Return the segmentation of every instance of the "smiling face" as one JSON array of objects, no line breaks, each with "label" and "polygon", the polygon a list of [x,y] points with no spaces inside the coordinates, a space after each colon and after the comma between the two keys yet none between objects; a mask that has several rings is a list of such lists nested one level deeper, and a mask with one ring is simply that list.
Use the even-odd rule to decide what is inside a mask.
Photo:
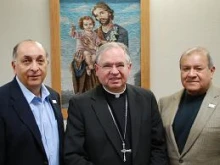
[{"label": "smiling face", "polygon": [[213,66],[209,66],[209,64],[207,56],[200,52],[194,52],[188,55],[183,55],[180,61],[181,77],[182,84],[189,94],[193,95],[197,95],[205,93],[208,89],[211,83],[215,69],[215,67]]},{"label": "smiling face", "polygon": [[128,77],[131,69],[131,65],[128,61],[126,57],[125,53],[123,49],[119,47],[113,47],[103,52],[96,64],[96,74],[98,77],[101,84],[107,89],[112,92],[118,93],[116,92],[122,92],[125,88]]},{"label": "smiling face", "polygon": [[48,61],[46,55],[46,53],[44,49],[41,44],[38,43],[33,41],[24,41],[18,46],[17,50],[17,54],[13,61],[12,60],[12,65],[14,72],[18,78],[22,83],[28,89],[36,95],[38,95],[40,91],[42,82],[43,82],[46,76],[47,72]]},{"label": "smiling face", "polygon": [[84,19],[83,22],[83,27],[85,31],[90,31],[91,32],[93,30],[94,26],[93,22],[91,21],[93,20],[87,19],[88,20]]},{"label": "smiling face", "polygon": [[111,14],[107,11],[102,8],[96,8],[93,12],[95,17],[97,21],[99,21],[100,24],[106,26],[104,25],[108,25],[111,21]]}]

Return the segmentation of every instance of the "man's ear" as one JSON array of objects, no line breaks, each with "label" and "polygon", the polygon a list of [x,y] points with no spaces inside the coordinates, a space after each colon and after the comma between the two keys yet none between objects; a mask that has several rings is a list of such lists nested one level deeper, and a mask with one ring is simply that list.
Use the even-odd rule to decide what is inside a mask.
[{"label": "man's ear", "polygon": [[94,67],[95,65],[95,71],[99,70],[98,69],[98,66],[95,62]]},{"label": "man's ear", "polygon": [[15,65],[16,61],[12,61],[11,64],[13,70],[15,74],[16,74],[15,68],[16,66],[16,63]]},{"label": "man's ear", "polygon": [[129,63],[129,67],[128,65],[129,69],[131,69],[132,65],[132,63]]},{"label": "man's ear", "polygon": [[11,65],[14,71],[15,67],[15,61],[13,61],[12,60]]},{"label": "man's ear", "polygon": [[212,80],[215,70],[215,66],[214,66],[210,69],[211,73],[211,78]]}]

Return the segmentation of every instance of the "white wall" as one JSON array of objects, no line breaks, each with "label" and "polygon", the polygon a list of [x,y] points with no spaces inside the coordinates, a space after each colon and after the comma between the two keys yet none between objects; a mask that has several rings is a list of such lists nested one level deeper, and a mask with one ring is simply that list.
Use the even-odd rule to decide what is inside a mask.
[{"label": "white wall", "polygon": [[[157,98],[170,94],[180,89],[181,85],[179,75],[179,65],[178,63],[181,53],[190,47],[199,45],[207,48],[213,57],[217,69],[215,74],[214,81],[216,85],[220,86],[220,70],[220,57],[218,54],[220,51],[220,1],[218,0],[151,0],[150,12],[151,16],[150,26],[151,30],[151,88]],[[0,69],[1,73],[0,80],[0,86],[14,78],[10,64],[12,51],[13,46],[19,41],[28,38],[34,39],[40,41],[47,49],[50,53],[50,35],[49,12],[49,0],[1,0],[0,11]],[[50,85],[51,81],[50,72],[48,78],[47,76],[46,84]]]},{"label": "white wall", "polygon": [[183,51],[191,47],[200,45],[206,47],[210,52],[212,57],[213,57],[216,68],[216,71],[214,77],[214,83],[218,86],[220,86],[220,55],[219,57],[220,49],[220,1],[218,0],[151,0],[151,4],[150,8],[151,18],[150,24],[151,32],[151,46],[150,44],[151,51],[151,88],[158,100],[162,96],[168,95],[178,90],[182,87],[180,81],[179,62],[179,58]]},{"label": "white wall", "polygon": [[[26,39],[33,39],[38,41],[42,43],[50,53],[50,40],[49,5],[49,0],[0,0],[1,3],[0,8],[0,76],[0,86],[9,81],[11,81],[14,76],[11,66],[12,52],[13,47],[20,41]],[[50,84],[50,68],[49,70],[48,76],[45,83]]]}]

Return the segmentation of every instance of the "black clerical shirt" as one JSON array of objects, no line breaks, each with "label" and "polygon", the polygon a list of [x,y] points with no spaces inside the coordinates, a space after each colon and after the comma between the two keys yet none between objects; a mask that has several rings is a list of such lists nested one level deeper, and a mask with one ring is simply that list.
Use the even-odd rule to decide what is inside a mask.
[{"label": "black clerical shirt", "polygon": [[[126,91],[119,96],[118,98],[113,94],[108,93],[108,92],[103,89],[106,99],[111,109],[118,126],[122,136],[124,135],[125,121],[125,107]],[[126,149],[131,149],[131,122],[129,110],[129,108],[128,106],[127,123],[126,134],[125,139]],[[126,153],[126,162],[124,162],[124,165],[131,165],[132,163],[132,153]],[[122,146],[121,144],[121,148],[122,150]]]}]

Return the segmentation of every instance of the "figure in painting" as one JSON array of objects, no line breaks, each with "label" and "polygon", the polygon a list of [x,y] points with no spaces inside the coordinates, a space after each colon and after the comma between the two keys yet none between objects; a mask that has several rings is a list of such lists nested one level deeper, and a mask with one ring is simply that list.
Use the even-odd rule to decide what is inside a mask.
[{"label": "figure in painting", "polygon": [[92,17],[88,16],[84,16],[79,19],[79,26],[82,31],[76,31],[75,27],[73,24],[72,26],[70,34],[73,38],[77,39],[76,46],[76,53],[74,53],[74,57],[72,62],[71,64],[73,85],[75,94],[83,93],[84,92],[95,87],[98,83],[98,79],[96,77],[95,73],[94,66],[96,55],[96,50],[100,45],[105,43],[106,41],[101,40],[93,30],[94,26],[95,26],[95,22]]},{"label": "figure in painting", "polygon": [[98,2],[93,8],[92,10],[92,14],[95,18],[101,25],[98,29],[95,30],[100,38],[109,42],[115,41],[113,42],[119,42],[124,43],[127,47],[128,45],[128,34],[127,30],[120,26],[121,25],[115,24],[113,23],[114,15],[114,10],[111,9],[106,3],[102,2]]},{"label": "figure in painting", "polygon": [[117,24],[113,24],[114,15],[114,11],[106,3],[102,2],[98,2],[92,9],[92,14],[95,18],[102,25],[94,31],[95,23],[92,17],[88,16],[84,16],[79,19],[79,26],[82,31],[77,31],[74,25],[72,26],[70,36],[76,39],[76,51],[74,54],[73,60],[71,64],[72,75],[72,79],[74,91],[75,94],[79,94],[84,92],[93,88],[99,84],[98,80],[95,74],[94,66],[96,55],[96,51],[98,47],[107,42],[120,42],[128,46],[128,34],[127,30]]}]

